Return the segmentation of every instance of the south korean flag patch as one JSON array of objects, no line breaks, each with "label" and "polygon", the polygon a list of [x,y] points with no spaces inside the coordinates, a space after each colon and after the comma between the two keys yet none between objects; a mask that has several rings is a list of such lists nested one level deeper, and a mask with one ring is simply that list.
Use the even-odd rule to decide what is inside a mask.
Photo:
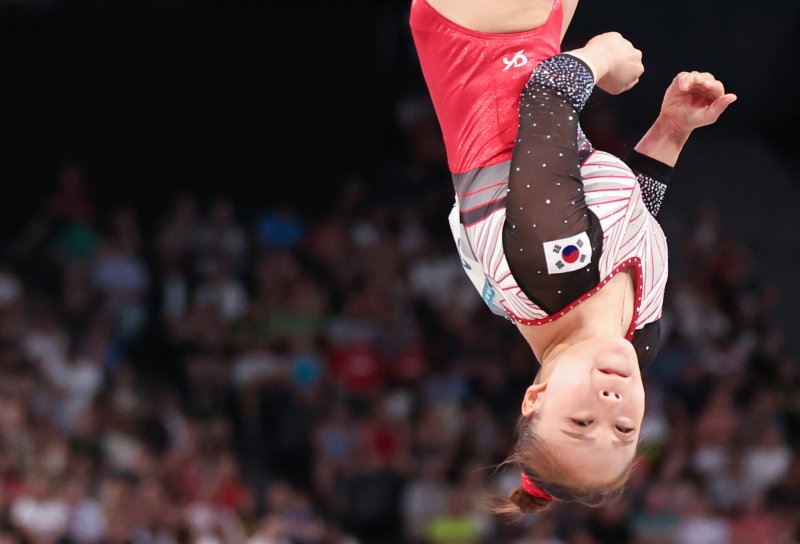
[{"label": "south korean flag patch", "polygon": [[569,272],[581,269],[588,265],[591,261],[592,257],[592,250],[589,238],[585,231],[577,235],[561,239],[543,243],[544,250],[549,274],[556,274]]}]

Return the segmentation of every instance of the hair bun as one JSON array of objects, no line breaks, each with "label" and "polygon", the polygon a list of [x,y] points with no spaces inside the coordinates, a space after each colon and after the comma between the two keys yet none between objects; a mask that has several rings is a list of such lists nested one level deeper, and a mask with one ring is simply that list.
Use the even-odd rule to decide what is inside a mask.
[{"label": "hair bun", "polygon": [[517,487],[509,496],[509,500],[519,508],[520,512],[525,513],[534,513],[542,510],[553,504],[551,501],[541,498],[535,497],[524,491],[522,487]]}]

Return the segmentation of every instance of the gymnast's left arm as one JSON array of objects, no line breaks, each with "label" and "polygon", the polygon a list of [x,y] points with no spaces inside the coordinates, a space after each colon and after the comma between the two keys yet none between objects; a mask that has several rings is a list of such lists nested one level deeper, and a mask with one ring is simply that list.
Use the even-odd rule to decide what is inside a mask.
[{"label": "gymnast's left arm", "polygon": [[653,216],[657,215],[665,193],[670,173],[691,133],[697,128],[715,123],[725,109],[737,99],[736,95],[725,92],[724,85],[708,72],[681,72],[674,79],[666,91],[658,118],[626,159],[627,164],[637,174],[647,208]]}]

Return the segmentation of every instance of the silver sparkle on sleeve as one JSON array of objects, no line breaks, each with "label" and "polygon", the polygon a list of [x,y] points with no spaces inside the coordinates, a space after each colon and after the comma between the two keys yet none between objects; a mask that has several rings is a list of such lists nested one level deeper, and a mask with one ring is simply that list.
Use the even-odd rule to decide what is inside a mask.
[{"label": "silver sparkle on sleeve", "polygon": [[594,87],[594,78],[592,72],[584,62],[567,54],[560,54],[543,61],[537,66],[526,89],[534,90],[534,85],[540,85],[557,92],[557,94],[570,102],[576,110],[580,111],[584,107],[590,96]]},{"label": "silver sparkle on sleeve", "polygon": [[657,216],[666,193],[667,185],[653,178],[640,173],[637,177],[642,193],[643,200],[647,209],[654,217]]}]

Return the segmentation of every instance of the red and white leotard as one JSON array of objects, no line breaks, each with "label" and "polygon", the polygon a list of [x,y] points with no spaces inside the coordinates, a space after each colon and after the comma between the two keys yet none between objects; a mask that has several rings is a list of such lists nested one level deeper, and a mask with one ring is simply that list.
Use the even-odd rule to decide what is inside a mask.
[{"label": "red and white leotard", "polygon": [[[637,176],[625,162],[610,154],[598,151],[589,152],[580,167],[586,206],[599,220],[602,230],[602,251],[598,264],[599,278],[578,299],[560,301],[560,308],[544,310],[522,291],[510,270],[503,248],[503,229],[506,217],[505,203],[512,155],[518,132],[520,96],[534,69],[540,62],[559,53],[563,19],[561,0],[555,0],[547,22],[534,30],[504,34],[488,34],[464,28],[444,17],[425,0],[412,0],[410,24],[422,69],[441,127],[456,191],[456,204],[451,215],[451,227],[466,272],[488,306],[496,313],[528,325],[536,325],[555,320],[603,286],[613,274],[627,268],[635,268],[637,303],[628,338],[633,339],[635,331],[657,321],[661,315],[667,275],[667,246],[665,237],[655,218],[648,210],[640,184],[651,176],[647,174]],[[554,269],[546,272],[554,275],[560,272]]]}]

